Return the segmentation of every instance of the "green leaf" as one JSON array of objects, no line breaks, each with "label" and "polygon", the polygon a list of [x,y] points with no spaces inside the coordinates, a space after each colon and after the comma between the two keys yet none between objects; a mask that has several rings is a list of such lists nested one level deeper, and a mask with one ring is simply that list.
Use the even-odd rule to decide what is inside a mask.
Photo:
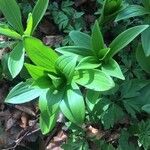
[{"label": "green leaf", "polygon": [[93,69],[89,70],[85,70],[79,71],[77,75],[75,76],[74,77],[75,82],[87,88],[88,89],[94,90],[97,91],[105,91],[110,89],[114,87],[115,85],[111,77],[99,70]]},{"label": "green leaf", "polygon": [[144,111],[148,113],[149,115],[150,113],[150,104],[147,104],[143,106],[142,109]]},{"label": "green leaf", "polygon": [[148,57],[146,57],[143,49],[141,44],[139,44],[138,48],[137,46],[136,54],[136,58],[139,64],[142,68],[142,69],[148,73],[150,73],[150,56]]},{"label": "green leaf", "polygon": [[10,53],[8,59],[8,68],[12,76],[12,78],[15,78],[20,72],[22,68],[24,63],[24,59],[25,51],[23,47],[23,43],[21,42],[19,42]]},{"label": "green leaf", "polygon": [[75,70],[77,59],[77,57],[67,56],[60,56],[57,61],[55,65],[58,70],[64,75],[65,75],[66,79],[69,81],[71,81]]},{"label": "green leaf", "polygon": [[34,82],[27,80],[29,81],[23,82],[22,82],[16,85],[9,93],[5,100],[6,103],[19,104],[25,103],[30,101],[40,96],[41,92],[41,90],[36,87],[33,87],[32,84]]},{"label": "green leaf", "polygon": [[93,51],[94,51],[96,55],[98,55],[100,50],[105,48],[105,46],[103,36],[100,30],[99,24],[98,21],[95,21],[95,23],[92,30],[92,34],[91,39],[92,37],[92,45]]},{"label": "green leaf", "polygon": [[47,134],[48,133],[55,127],[58,115],[59,109],[59,103],[62,98],[62,93],[57,93],[54,91],[56,90],[51,87],[49,90],[45,90],[45,92],[40,96],[39,101],[39,108],[41,112],[40,117],[40,128],[43,134]]},{"label": "green leaf", "polygon": [[150,27],[148,28],[143,32],[142,33],[141,37],[143,49],[145,54],[147,57],[150,56]]},{"label": "green leaf", "polygon": [[118,64],[114,59],[109,59],[107,62],[102,64],[102,68],[101,68],[103,72],[113,77],[119,78],[120,79],[125,80],[125,79],[124,75],[123,75],[119,65]]},{"label": "green leaf", "polygon": [[33,26],[32,33],[33,33],[39,23],[44,15],[48,6],[49,0],[38,0],[34,8],[32,13],[33,19]]},{"label": "green leaf", "polygon": [[66,95],[65,95],[63,100],[62,100],[60,104],[60,108],[64,115],[71,121],[76,124],[81,125],[83,123],[85,115],[85,106],[83,97],[81,92],[78,86],[74,83],[73,83],[71,87],[67,87]]},{"label": "green leaf", "polygon": [[48,72],[48,70],[42,67],[29,64],[25,63],[25,66],[27,69],[32,78],[35,80],[41,77],[46,75],[46,72]]},{"label": "green leaf", "polygon": [[117,105],[114,103],[112,103],[108,108],[102,115],[102,122],[105,128],[105,129],[109,129],[109,128],[114,126],[115,122],[116,123],[124,117],[124,113],[122,109],[119,105]]},{"label": "green leaf", "polygon": [[54,49],[62,54],[67,55],[74,55],[72,54],[77,55],[81,57],[92,56],[93,54],[92,50],[85,48],[77,46],[64,46],[66,47],[61,47],[56,49]]},{"label": "green leaf", "polygon": [[110,50],[110,48],[103,48],[105,49],[101,49],[98,54],[98,57],[100,61],[104,60],[109,52]]},{"label": "green leaf", "polygon": [[4,25],[0,25],[0,34],[10,37],[16,39],[21,39],[21,35],[20,35],[16,32],[13,30],[8,28],[8,26]]},{"label": "green leaf", "polygon": [[21,34],[23,34],[23,27],[22,23],[21,14],[19,7],[16,2],[16,0],[0,0],[0,9],[4,15],[8,22],[15,30]]},{"label": "green leaf", "polygon": [[25,31],[24,34],[30,36],[32,32],[33,22],[33,20],[32,13],[29,13],[27,21],[27,26]]},{"label": "green leaf", "polygon": [[143,146],[144,148],[144,150],[149,150],[150,146],[150,120],[148,120],[145,122],[143,121],[138,124],[138,133],[135,135],[138,135],[139,140],[138,138],[138,143],[140,147]]},{"label": "green leaf", "polygon": [[118,17],[117,15],[115,22],[116,20],[116,22],[124,19],[128,19],[132,17],[141,16],[145,15],[150,13],[150,12],[149,12],[143,7],[139,5],[130,5],[126,7],[126,8],[119,12]]},{"label": "green leaf", "polygon": [[99,62],[94,58],[96,57],[91,56],[87,56],[89,57],[86,57],[82,59],[81,60],[78,65],[77,64],[76,70],[87,69],[92,69],[96,68],[100,66],[100,62]]},{"label": "green leaf", "polygon": [[132,41],[141,33],[150,26],[148,25],[138,25],[140,26],[136,26],[128,29],[117,36],[112,42],[109,47],[110,47],[110,51],[107,56],[107,58],[113,57],[114,55],[126,46]]},{"label": "green leaf", "polygon": [[87,90],[86,95],[86,103],[90,110],[91,111],[92,111],[95,105],[100,98],[100,92],[95,91],[91,90]]},{"label": "green leaf", "polygon": [[44,67],[45,68],[52,72],[55,72],[55,63],[58,57],[57,53],[50,48],[46,46],[39,40],[35,38],[27,37],[25,37],[24,42],[25,49],[30,59],[38,66]]},{"label": "green leaf", "polygon": [[51,115],[50,116],[48,112],[45,108],[45,112],[44,110],[42,111],[41,112],[39,120],[40,120],[40,128],[42,132],[43,135],[44,133],[44,135],[49,133],[51,131],[53,131],[51,130],[55,127],[58,115],[58,112],[54,113],[56,114]]},{"label": "green leaf", "polygon": [[70,37],[76,46],[82,47],[86,49],[91,49],[92,48],[91,37],[89,35],[79,31],[71,31],[69,34]]}]

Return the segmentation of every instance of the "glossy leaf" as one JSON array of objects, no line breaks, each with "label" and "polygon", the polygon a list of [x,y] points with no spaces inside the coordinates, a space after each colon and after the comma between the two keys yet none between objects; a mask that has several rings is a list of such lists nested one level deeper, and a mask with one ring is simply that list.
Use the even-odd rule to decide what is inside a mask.
[{"label": "glossy leaf", "polygon": [[75,82],[87,88],[88,89],[90,89],[96,91],[105,91],[110,89],[114,87],[115,84],[114,83],[111,77],[99,70],[93,69],[89,70],[85,70],[79,71],[78,76],[77,74],[74,78]]},{"label": "glossy leaf", "polygon": [[18,4],[17,5],[16,0],[0,0],[0,9],[4,15],[8,22],[13,28],[14,29],[21,34],[23,34],[23,27],[22,23],[21,14]]},{"label": "glossy leaf", "polygon": [[143,106],[142,109],[144,111],[148,113],[149,115],[150,113],[150,104],[147,104]]},{"label": "glossy leaf", "polygon": [[139,45],[136,51],[136,58],[139,64],[142,68],[142,69],[148,73],[150,73],[150,56],[148,57],[146,57],[144,51],[142,47],[142,45]]},{"label": "glossy leaf", "polygon": [[21,42],[19,42],[10,53],[8,59],[8,68],[13,78],[15,78],[20,72],[23,67],[24,61],[24,59],[25,51],[23,47],[23,43]]},{"label": "glossy leaf", "polygon": [[0,34],[10,37],[16,39],[21,39],[21,35],[17,33],[17,32],[13,30],[8,28],[8,27],[4,25],[0,25]]},{"label": "glossy leaf", "polygon": [[126,8],[119,12],[119,13],[115,21],[119,21],[124,19],[128,19],[132,17],[140,16],[145,15],[150,13],[150,12],[149,12],[143,7],[139,5],[130,5],[126,7]]},{"label": "glossy leaf", "polygon": [[24,42],[25,49],[30,59],[37,65],[45,68],[52,72],[55,72],[55,66],[54,66],[56,61],[58,57],[58,55],[50,48],[46,46],[39,40],[35,38],[27,37],[25,37]]},{"label": "glossy leaf", "polygon": [[5,100],[6,103],[16,104],[20,104],[28,102],[40,96],[41,92],[41,90],[36,87],[33,87],[32,84],[34,82],[28,81],[24,82],[22,82],[16,85],[9,93]]},{"label": "glossy leaf", "polygon": [[117,36],[112,42],[109,47],[110,47],[110,51],[107,56],[108,57],[110,57],[108,58],[112,57],[122,49],[126,46],[132,41],[141,33],[150,26],[148,25],[138,25],[140,26],[136,26],[128,29]]},{"label": "glossy leaf", "polygon": [[102,33],[101,33],[98,21],[95,21],[95,23],[92,30],[92,34],[91,39],[92,37],[92,49],[95,53],[96,54],[98,55],[100,50],[104,48],[105,48],[105,46]]},{"label": "glossy leaf", "polygon": [[111,59],[109,60],[105,63],[102,64],[102,68],[101,68],[103,72],[113,77],[114,77],[124,80],[125,79],[124,75],[123,75],[119,65],[118,64],[114,59]]},{"label": "glossy leaf", "polygon": [[38,0],[34,8],[32,13],[33,19],[33,27],[32,32],[34,32],[34,31],[41,20],[45,13],[48,6],[49,0]]},{"label": "glossy leaf", "polygon": [[85,106],[83,97],[81,92],[78,86],[74,83],[73,83],[72,87],[68,87],[67,90],[66,94],[60,104],[60,108],[63,113],[68,119],[76,124],[81,125],[83,123],[85,115]]},{"label": "glossy leaf", "polygon": [[69,34],[70,37],[76,46],[82,47],[86,49],[91,49],[92,48],[91,37],[89,35],[79,31],[71,31]]}]

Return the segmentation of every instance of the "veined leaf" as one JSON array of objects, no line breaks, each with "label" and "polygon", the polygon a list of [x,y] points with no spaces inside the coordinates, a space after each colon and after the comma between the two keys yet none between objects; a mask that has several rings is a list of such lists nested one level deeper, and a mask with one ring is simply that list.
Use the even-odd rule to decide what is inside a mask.
[{"label": "veined leaf", "polygon": [[60,97],[60,93],[56,94],[55,95],[55,90],[53,88],[49,88],[51,89],[47,90],[40,96],[39,101],[39,108],[41,112],[40,119],[40,127],[42,131],[43,134],[46,134],[51,131],[54,127],[56,123],[59,110],[59,101],[61,100],[62,96],[62,94]]},{"label": "veined leaf", "polygon": [[83,97],[81,92],[78,86],[74,83],[73,82],[72,87],[68,87],[67,90],[66,94],[60,104],[60,108],[63,113],[68,119],[76,124],[82,125],[81,124],[83,123],[85,115],[85,106]]},{"label": "veined leaf", "polygon": [[102,64],[102,69],[101,67],[102,71],[111,76],[114,77],[124,80],[125,78],[117,62],[113,59],[109,59],[107,62]]},{"label": "veined leaf", "polygon": [[96,91],[105,91],[110,89],[114,87],[115,83],[114,85],[114,82],[111,77],[106,74],[103,72],[99,70],[93,69],[89,70],[86,70],[78,71],[78,75],[74,76],[74,78],[75,82],[87,88],[88,89],[90,89]]},{"label": "veined leaf", "polygon": [[105,49],[101,49],[98,54],[98,57],[100,61],[104,60],[109,52],[110,50],[110,48],[103,48]]},{"label": "veined leaf", "polygon": [[55,127],[58,115],[58,111],[56,112],[54,113],[56,114],[50,115],[49,114],[47,110],[43,111],[41,111],[40,118],[39,117],[40,123],[40,128],[42,132],[43,135],[44,133],[44,135],[49,133],[51,131],[53,131],[51,130]]},{"label": "veined leaf", "polygon": [[25,63],[25,66],[27,69],[32,78],[35,80],[41,77],[46,75],[46,72],[50,71],[48,70],[47,69],[42,67],[29,64]]},{"label": "veined leaf", "polygon": [[103,36],[100,30],[99,24],[98,21],[95,21],[95,23],[92,30],[92,37],[91,35],[92,41],[92,49],[96,55],[98,55],[100,50],[105,48],[105,46]]},{"label": "veined leaf", "polygon": [[33,18],[31,13],[29,13],[27,21],[27,25],[26,29],[24,33],[25,35],[29,35],[30,36],[32,32],[33,22]]},{"label": "veined leaf", "polygon": [[15,78],[20,72],[23,66],[24,62],[24,58],[25,50],[24,50],[22,41],[20,41],[14,48],[10,53],[8,59],[8,68],[13,78]]},{"label": "veined leaf", "polygon": [[77,59],[77,57],[67,56],[60,56],[57,61],[55,67],[56,65],[56,67],[61,73],[65,75],[65,77],[69,80],[67,81],[71,81],[75,70]]},{"label": "veined leaf", "polygon": [[81,56],[79,57],[92,56],[93,54],[92,50],[82,47],[76,46],[64,46],[66,47],[61,47],[56,49],[56,51],[57,51],[62,54],[67,55],[74,55],[72,54],[76,55]]},{"label": "veined leaf", "polygon": [[76,46],[82,47],[86,49],[92,49],[91,37],[89,35],[79,31],[71,31],[69,34],[70,37]]},{"label": "veined leaf", "polygon": [[23,34],[23,27],[22,23],[21,14],[19,7],[16,2],[16,0],[0,0],[0,9],[4,15],[10,25],[17,31],[21,34]]},{"label": "veined leaf", "polygon": [[107,58],[113,57],[114,55],[126,46],[133,40],[141,33],[150,26],[148,25],[138,25],[140,26],[136,26],[128,29],[117,36],[112,42],[109,47],[110,47],[110,51],[107,56]]},{"label": "veined leaf", "polygon": [[0,25],[0,34],[10,37],[17,39],[21,39],[21,35],[19,34],[15,31],[11,29],[10,29],[5,25]]},{"label": "veined leaf", "polygon": [[143,49],[141,44],[140,44],[137,49],[136,52],[136,58],[139,64],[142,68],[142,69],[148,73],[150,73],[150,56],[146,57]]},{"label": "veined leaf", "polygon": [[32,33],[33,33],[39,23],[44,15],[48,6],[49,0],[38,0],[34,8],[32,13],[33,19],[33,26]]},{"label": "veined leaf", "polygon": [[25,37],[24,42],[25,49],[30,59],[38,66],[44,67],[45,68],[52,72],[55,72],[55,63],[58,57],[57,53],[55,52],[50,48],[46,46],[39,40],[35,38],[27,37]]},{"label": "veined leaf", "polygon": [[100,66],[100,62],[99,62],[94,58],[96,57],[91,56],[87,56],[89,57],[86,57],[82,59],[81,60],[78,65],[77,64],[76,70],[87,69],[92,69],[96,68]]},{"label": "veined leaf", "polygon": [[126,7],[126,8],[119,12],[119,13],[115,21],[116,21],[116,22],[124,19],[128,19],[132,17],[140,16],[145,15],[150,13],[150,12],[149,12],[143,7],[139,5],[130,5]]},{"label": "veined leaf", "polygon": [[19,83],[19,84],[14,87],[9,93],[5,100],[6,103],[16,104],[20,104],[28,102],[40,96],[41,92],[42,92],[39,88],[35,87],[32,86],[32,83],[34,82],[27,80],[29,81]]}]

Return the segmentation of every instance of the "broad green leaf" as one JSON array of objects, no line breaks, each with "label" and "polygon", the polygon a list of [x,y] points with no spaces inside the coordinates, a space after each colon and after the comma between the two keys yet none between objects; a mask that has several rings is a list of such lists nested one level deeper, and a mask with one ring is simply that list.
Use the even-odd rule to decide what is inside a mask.
[{"label": "broad green leaf", "polygon": [[4,15],[8,22],[15,30],[21,34],[23,34],[23,27],[22,23],[21,14],[18,4],[17,5],[16,0],[0,0],[0,9]]},{"label": "broad green leaf", "polygon": [[45,68],[52,72],[55,72],[55,63],[58,57],[57,53],[50,48],[46,46],[39,40],[35,38],[29,37],[25,37],[24,42],[25,49],[30,59],[38,66],[44,67]]},{"label": "broad green leaf", "polygon": [[150,56],[148,57],[146,57],[143,49],[141,44],[140,44],[137,49],[136,52],[136,58],[139,64],[142,68],[142,69],[148,73],[150,73]]},{"label": "broad green leaf", "polygon": [[112,57],[122,49],[126,46],[132,41],[141,33],[150,26],[148,25],[138,25],[140,26],[136,26],[128,29],[117,36],[112,42],[109,47],[110,47],[110,51],[107,56],[108,58]]},{"label": "broad green leaf", "polygon": [[74,55],[72,54],[76,55],[81,56],[79,57],[92,56],[93,54],[92,50],[82,47],[76,46],[64,46],[66,47],[61,47],[56,49],[56,51],[57,51],[62,54],[67,55]]},{"label": "broad green leaf", "polygon": [[149,115],[150,113],[150,104],[147,104],[143,106],[142,109],[144,111],[148,113]]},{"label": "broad green leaf", "polygon": [[60,108],[64,115],[71,121],[76,124],[81,125],[83,123],[85,115],[85,106],[83,97],[81,92],[78,86],[74,83],[73,83],[72,87],[68,87],[66,93],[66,94],[60,104]]},{"label": "broad green leaf", "polygon": [[98,21],[95,21],[95,23],[92,30],[92,37],[91,35],[92,41],[92,49],[96,55],[98,55],[100,50],[105,48],[105,46],[103,36],[100,30],[99,24]]},{"label": "broad green leaf", "polygon": [[22,82],[18,84],[10,91],[5,100],[6,103],[16,104],[20,104],[28,102],[40,96],[41,92],[41,90],[36,87],[33,87],[32,84],[34,82],[28,81],[24,82]]},{"label": "broad green leaf", "polygon": [[41,89],[48,89],[51,85],[52,87],[52,82],[50,78],[46,75],[43,76],[38,78],[33,82],[33,85],[39,87]]},{"label": "broad green leaf", "polygon": [[92,111],[95,105],[100,98],[100,92],[95,91],[91,90],[87,90],[86,95],[86,101],[88,108],[89,106],[90,111]]},{"label": "broad green leaf", "polygon": [[71,81],[75,70],[77,59],[77,57],[67,56],[60,56],[57,60],[55,65],[58,70],[64,75],[65,75],[66,79],[69,81]]},{"label": "broad green leaf", "polygon": [[143,49],[146,56],[150,56],[150,27],[148,28],[143,32],[142,33],[141,37]]},{"label": "broad green leaf", "polygon": [[111,77],[103,72],[99,70],[93,69],[89,70],[83,70],[78,72],[78,75],[74,76],[74,78],[75,82],[87,88],[88,89],[89,89],[97,91],[105,91],[110,89],[114,87],[115,85]]},{"label": "broad green leaf", "polygon": [[49,0],[38,0],[34,8],[32,13],[33,19],[33,26],[32,33],[33,33],[39,23],[44,15],[48,6]]},{"label": "broad green leaf", "polygon": [[22,68],[24,63],[24,59],[25,51],[23,47],[23,43],[21,42],[19,42],[10,53],[8,59],[8,68],[13,78],[15,78],[20,72]]},{"label": "broad green leaf", "polygon": [[143,7],[139,5],[130,5],[126,7],[126,8],[119,12],[119,13],[115,21],[116,21],[116,22],[124,19],[128,19],[132,17],[140,16],[145,15],[150,13],[150,12],[149,12]]},{"label": "broad green leaf", "polygon": [[114,59],[110,59],[105,63],[106,62],[103,63],[101,68],[103,72],[113,77],[114,77],[124,80],[125,79],[124,75],[123,75],[119,65],[118,64]]},{"label": "broad green leaf", "polygon": [[96,57],[91,56],[87,56],[89,57],[86,57],[82,59],[81,60],[78,65],[77,64],[76,70],[87,69],[92,69],[96,68],[100,66],[100,62],[99,62],[94,58]]},{"label": "broad green leaf", "polygon": [[51,131],[54,127],[56,123],[58,115],[59,109],[59,101],[61,100],[62,96],[62,94],[60,97],[59,93],[57,94],[55,94],[55,90],[53,88],[49,88],[51,89],[47,90],[40,96],[39,101],[39,108],[41,112],[40,117],[40,128],[43,134],[46,134]]},{"label": "broad green leaf", "polygon": [[35,80],[41,77],[46,75],[46,72],[48,72],[48,70],[42,67],[29,64],[25,63],[25,66],[27,69],[32,78]]},{"label": "broad green leaf", "polygon": [[25,35],[29,35],[30,36],[32,32],[33,22],[33,20],[32,13],[29,13],[27,21],[27,24],[26,29],[24,33]]},{"label": "broad green leaf", "polygon": [[71,31],[69,34],[70,37],[76,46],[82,47],[86,49],[91,49],[92,48],[91,37],[89,35],[79,31]]},{"label": "broad green leaf", "polygon": [[111,48],[103,48],[105,49],[101,49],[98,54],[98,57],[100,61],[104,60],[108,53],[109,53],[110,49]]},{"label": "broad green leaf", "polygon": [[49,114],[47,110],[46,110],[41,112],[39,120],[40,120],[40,128],[42,132],[42,134],[45,134],[43,135],[50,133],[48,132],[52,131],[56,124],[57,119],[58,115],[58,112],[54,113],[56,114],[50,115]]},{"label": "broad green leaf", "polygon": [[6,26],[4,25],[0,25],[0,34],[13,38],[17,39],[21,39],[21,35],[20,35],[16,32],[14,30],[10,29]]}]

